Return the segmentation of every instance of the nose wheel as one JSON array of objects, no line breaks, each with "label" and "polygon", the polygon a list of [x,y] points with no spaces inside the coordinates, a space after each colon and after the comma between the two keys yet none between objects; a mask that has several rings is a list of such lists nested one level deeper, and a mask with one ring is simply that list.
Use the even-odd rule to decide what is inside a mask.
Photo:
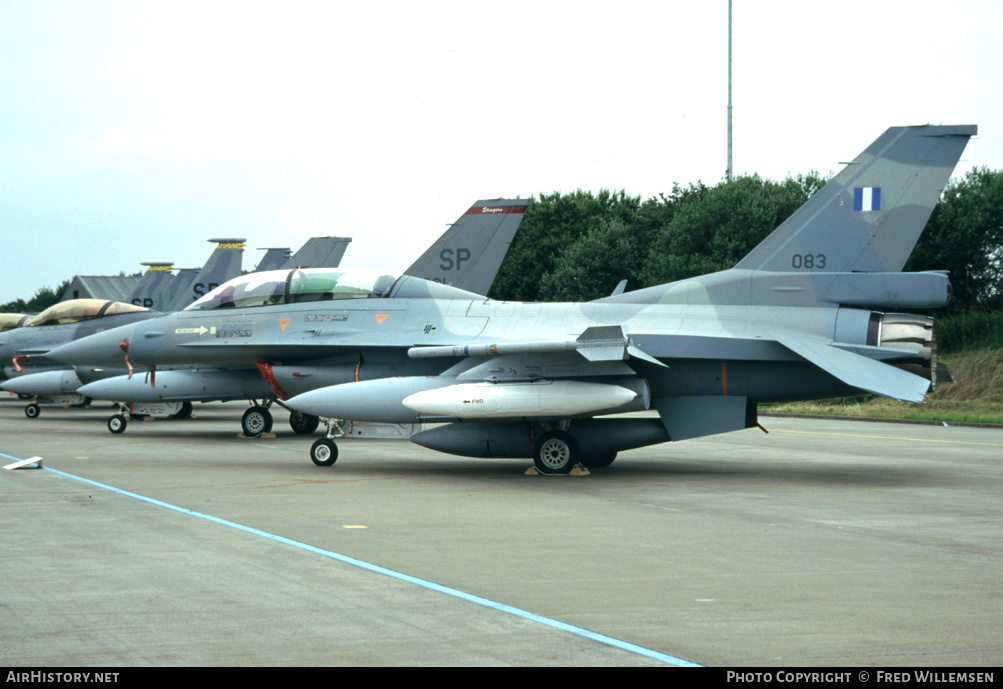
[{"label": "nose wheel", "polygon": [[312,461],[318,466],[331,466],[337,461],[338,455],[338,449],[334,441],[328,438],[323,438],[316,441],[311,448],[310,455]]}]

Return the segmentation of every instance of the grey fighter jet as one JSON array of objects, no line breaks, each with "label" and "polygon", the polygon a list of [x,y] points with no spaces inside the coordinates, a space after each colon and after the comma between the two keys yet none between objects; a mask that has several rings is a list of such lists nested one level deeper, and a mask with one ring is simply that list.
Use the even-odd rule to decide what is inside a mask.
[{"label": "grey fighter jet", "polygon": [[[243,435],[253,437],[272,431],[271,404],[284,398],[274,387],[267,367],[254,367],[254,360],[223,368],[206,365],[180,370],[159,370],[147,377],[118,376],[86,385],[78,392],[94,399],[107,399],[131,403],[134,413],[151,411],[150,405],[176,404],[181,401],[252,400],[257,401],[245,411],[241,423]],[[513,199],[478,200],[405,272],[409,275],[417,275],[445,284],[451,284],[484,295],[490,287],[529,204],[529,200]],[[222,296],[246,289],[253,290],[272,289],[272,280],[303,274],[303,266],[327,260],[331,252],[322,248],[322,242],[313,240],[276,272],[249,275],[220,289]],[[303,434],[313,433],[320,421],[316,416],[295,412],[290,415],[290,424],[295,432]],[[128,426],[124,412],[108,418],[108,429],[114,433],[122,433]],[[322,240],[342,240],[341,253],[349,240],[345,238],[318,238]]]},{"label": "grey fighter jet", "polygon": [[[291,271],[226,284],[181,313],[103,333],[51,353],[70,363],[116,363],[124,352],[142,366],[194,363],[234,364],[253,361],[290,408],[312,415],[372,422],[441,424],[411,437],[414,443],[445,452],[474,457],[532,457],[541,473],[565,473],[577,464],[605,467],[621,450],[756,427],[759,403],[870,394],[921,402],[937,374],[933,319],[896,312],[941,306],[948,300],[949,278],[941,272],[901,273],[901,269],[976,126],[919,126],[888,129],[733,269],[580,304],[495,302],[467,291],[417,278],[346,271]],[[339,452],[331,436],[314,442],[310,456],[317,465],[333,464]],[[616,415],[639,411],[653,412],[639,418]]]}]

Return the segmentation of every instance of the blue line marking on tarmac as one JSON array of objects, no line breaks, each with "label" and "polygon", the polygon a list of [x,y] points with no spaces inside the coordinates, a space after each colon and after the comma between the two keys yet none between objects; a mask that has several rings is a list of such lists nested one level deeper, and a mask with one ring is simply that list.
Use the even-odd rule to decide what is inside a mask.
[{"label": "blue line marking on tarmac", "polygon": [[[450,596],[547,626],[617,648],[672,665],[684,667],[703,667],[694,663],[572,625],[438,584],[304,543],[262,531],[258,529],[187,509],[48,467],[42,466],[43,470],[125,496],[262,537],[301,549],[376,573],[384,575]],[[20,459],[0,452],[0,456],[9,457],[15,460]]]}]

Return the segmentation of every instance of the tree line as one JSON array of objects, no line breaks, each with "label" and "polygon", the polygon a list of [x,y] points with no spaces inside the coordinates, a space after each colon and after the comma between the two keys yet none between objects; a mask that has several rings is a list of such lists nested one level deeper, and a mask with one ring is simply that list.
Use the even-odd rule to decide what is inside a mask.
[{"label": "tree line", "polygon": [[[609,295],[621,280],[628,279],[628,291],[731,268],[828,181],[816,171],[777,182],[753,175],[739,177],[710,186],[700,183],[673,187],[672,191],[644,201],[623,191],[554,193],[533,198],[489,294],[492,298],[522,301],[583,301]],[[975,167],[962,178],[951,180],[934,210],[904,270],[908,271],[949,270],[953,290],[952,300],[939,315],[999,311],[1003,305],[1003,171]]]}]

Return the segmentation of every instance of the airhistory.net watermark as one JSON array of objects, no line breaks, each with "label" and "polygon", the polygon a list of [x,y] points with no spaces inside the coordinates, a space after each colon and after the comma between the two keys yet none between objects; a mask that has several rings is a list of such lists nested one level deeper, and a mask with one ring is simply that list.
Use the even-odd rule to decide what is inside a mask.
[{"label": "airhistory.net watermark", "polygon": [[10,683],[66,683],[70,684],[93,683],[111,683],[118,682],[120,672],[64,672],[42,671],[11,671],[7,673],[5,682]]}]

